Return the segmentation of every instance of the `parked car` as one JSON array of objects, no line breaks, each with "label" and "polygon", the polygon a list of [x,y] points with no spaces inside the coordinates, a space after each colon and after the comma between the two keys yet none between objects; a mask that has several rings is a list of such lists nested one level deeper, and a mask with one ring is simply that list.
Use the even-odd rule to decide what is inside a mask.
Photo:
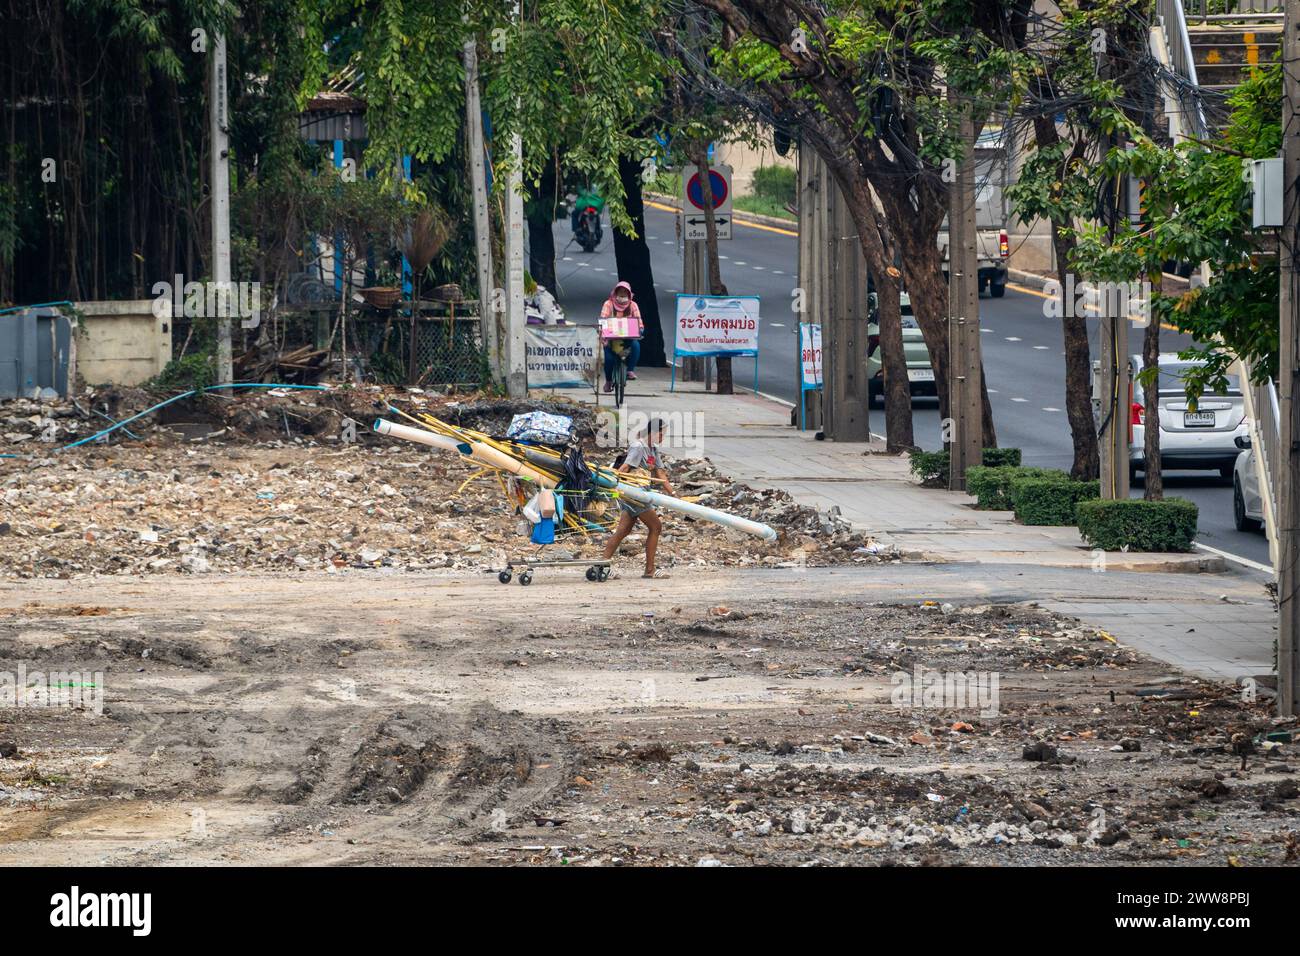
[{"label": "parked car", "polygon": [[[904,352],[907,364],[910,390],[912,395],[937,396],[937,388],[930,356],[923,335],[913,314],[908,293],[904,292],[900,295],[901,303]],[[883,402],[884,386],[882,358],[879,340],[879,325],[874,317],[868,327],[868,349],[866,361],[869,379],[869,398],[874,403],[879,397]]]},{"label": "parked car", "polygon": [[[982,132],[976,144],[974,153],[976,188],[975,220],[977,233],[978,291],[982,293],[986,290],[995,298],[1004,296],[1008,277],[1009,238],[1006,226],[1008,216],[1002,186],[1007,182],[1010,171],[1005,143],[1005,128],[989,128]],[[948,225],[945,219],[937,238],[946,279],[950,257]]]},{"label": "parked car", "polygon": [[[1232,479],[1241,450],[1234,441],[1239,437],[1248,435],[1244,399],[1236,377],[1229,375],[1228,386],[1221,394],[1204,394],[1193,408],[1189,403],[1185,391],[1185,377],[1188,370],[1204,363],[1180,359],[1174,352],[1159,355],[1158,390],[1160,441],[1162,470],[1185,469],[1216,469],[1224,480]],[[1130,466],[1132,474],[1145,470],[1145,391],[1138,377],[1143,365],[1141,355],[1133,355],[1130,359],[1133,372],[1133,388],[1130,413]]]},{"label": "parked car", "polygon": [[1233,476],[1233,514],[1235,527],[1239,531],[1261,531],[1264,522],[1263,501],[1259,487],[1251,439],[1248,435],[1237,440],[1237,446],[1245,450],[1240,451],[1235,462]]}]

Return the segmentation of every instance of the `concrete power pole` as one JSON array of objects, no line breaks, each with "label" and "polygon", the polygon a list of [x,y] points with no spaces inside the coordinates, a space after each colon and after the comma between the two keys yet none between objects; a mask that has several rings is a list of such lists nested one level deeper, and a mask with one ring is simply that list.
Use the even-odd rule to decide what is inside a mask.
[{"label": "concrete power pole", "polygon": [[[527,395],[525,340],[525,323],[523,249],[524,244],[522,184],[522,137],[516,132],[510,142],[511,163],[506,201],[505,255],[506,259],[506,317],[503,342],[504,348],[505,382],[508,395],[512,398],[521,398]],[[514,20],[519,20],[519,4],[517,0],[514,5]]]},{"label": "concrete power pole", "polygon": [[974,126],[969,111],[950,89],[949,101],[962,109],[960,128],[963,150],[950,191],[949,214],[949,348],[948,389],[951,426],[949,449],[949,489],[966,490],[966,469],[981,464],[983,439],[982,373],[978,294],[979,290],[975,195]]},{"label": "concrete power pole", "polygon": [[869,403],[869,385],[866,372],[867,328],[869,323],[868,272],[858,230],[843,192],[827,169],[824,178],[828,211],[825,274],[827,278],[826,313],[822,324],[823,358],[823,431],[828,440],[847,442],[866,442],[870,440]]},{"label": "concrete power pole", "polygon": [[[707,244],[705,240],[683,239],[683,294],[706,295],[710,293],[708,275]],[[687,357],[682,360],[682,381],[705,381],[707,392],[706,371],[709,359],[702,357]],[[680,217],[680,227],[685,231],[685,218],[687,214],[683,208]],[[676,316],[674,311],[674,329]]]},{"label": "concrete power pole", "polygon": [[[1300,81],[1294,68],[1284,70],[1284,94],[1282,116],[1283,144],[1284,224],[1279,233],[1280,295],[1280,353],[1279,362],[1280,458],[1276,478],[1279,491],[1277,556],[1279,611],[1278,665],[1278,713],[1286,717],[1300,712],[1300,602],[1296,601],[1300,580],[1300,406],[1300,289],[1297,284],[1297,256],[1300,252],[1300,215],[1296,203],[1300,174]],[[1300,0],[1287,0],[1282,50],[1284,63],[1295,64],[1300,54]]]},{"label": "concrete power pole", "polygon": [[499,383],[504,379],[500,342],[500,314],[496,309],[497,299],[493,275],[489,205],[486,184],[482,116],[480,100],[476,38],[472,36],[465,41],[463,53],[465,72],[469,164],[474,206],[474,220],[482,343],[488,358],[492,381]]},{"label": "concrete power pole", "polygon": [[522,140],[520,134],[513,134],[511,142],[511,168],[508,183],[505,253],[506,259],[506,311],[504,335],[504,349],[505,381],[508,395],[513,398],[525,397],[527,391],[525,357],[525,324],[523,248],[524,242],[521,162],[522,164]]},{"label": "concrete power pole", "polygon": [[[798,317],[800,323],[821,323],[824,313],[824,270],[827,250],[825,234],[826,218],[824,214],[826,181],[824,164],[814,149],[801,140],[798,147],[798,271],[802,310]],[[820,391],[808,391],[805,400],[807,404],[805,424],[808,429],[819,430],[823,427],[823,397]],[[796,388],[801,388],[802,376],[801,363],[795,363]]]},{"label": "concrete power pole", "polygon": [[[226,47],[224,34],[216,34],[209,60],[211,172],[212,277],[218,288],[227,290],[225,298],[229,298],[231,275],[231,262],[229,211],[229,154]],[[223,308],[217,318],[217,378],[222,383],[233,381],[232,328],[230,310]],[[221,301],[223,296],[217,295],[216,300]]]}]

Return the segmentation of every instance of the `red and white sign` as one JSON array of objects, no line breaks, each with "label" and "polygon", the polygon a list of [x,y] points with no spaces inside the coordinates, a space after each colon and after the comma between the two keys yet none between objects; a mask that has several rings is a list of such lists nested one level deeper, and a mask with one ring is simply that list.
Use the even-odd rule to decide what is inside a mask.
[{"label": "red and white sign", "polygon": [[[707,238],[707,231],[702,186],[702,178],[696,166],[688,165],[682,169],[682,212],[683,238],[687,240],[703,240]],[[719,164],[710,167],[710,182],[713,194],[715,227],[719,239],[730,239],[732,235],[732,170],[730,166]]]},{"label": "red and white sign", "polygon": [[675,350],[676,355],[757,355],[759,330],[759,296],[700,296],[679,294],[677,298]]},{"label": "red and white sign", "polygon": [[821,387],[823,383],[822,374],[822,356],[821,325],[814,323],[800,323],[800,335],[802,378],[803,388],[810,389]]}]

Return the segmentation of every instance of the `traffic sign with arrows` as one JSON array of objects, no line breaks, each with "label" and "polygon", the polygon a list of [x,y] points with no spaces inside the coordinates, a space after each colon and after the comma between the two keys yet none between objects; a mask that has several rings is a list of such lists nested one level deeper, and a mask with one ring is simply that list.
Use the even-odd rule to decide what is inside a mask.
[{"label": "traffic sign with arrows", "polygon": [[[682,179],[683,238],[687,240],[703,240],[707,238],[707,231],[701,178],[697,166],[689,165],[683,168]],[[710,167],[710,184],[713,194],[714,216],[718,239],[730,239],[732,235],[732,170],[730,166],[718,164]]]}]

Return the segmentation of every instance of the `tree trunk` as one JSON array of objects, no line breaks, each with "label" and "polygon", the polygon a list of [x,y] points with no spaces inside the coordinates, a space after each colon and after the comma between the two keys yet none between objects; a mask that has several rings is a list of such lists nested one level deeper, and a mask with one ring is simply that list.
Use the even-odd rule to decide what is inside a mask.
[{"label": "tree trunk", "polygon": [[[1074,224],[1052,220],[1051,225],[1057,279],[1061,287],[1061,303],[1066,371],[1065,382],[1065,405],[1072,438],[1073,452],[1071,475],[1077,479],[1095,479],[1100,473],[1099,451],[1091,395],[1091,359],[1086,316],[1074,314],[1073,303],[1067,302],[1067,280],[1076,240],[1062,230]],[[1040,149],[1055,147],[1060,141],[1060,136],[1053,117],[1038,117],[1034,121],[1036,147]],[[1071,154],[1079,153],[1080,145],[1077,141]]]},{"label": "tree trunk", "polygon": [[536,192],[529,200],[525,207],[529,230],[529,271],[535,281],[555,294],[556,288],[554,229],[556,201],[556,175],[553,161],[544,167]]},{"label": "tree trunk", "polygon": [[[1144,460],[1144,499],[1149,500],[1161,500],[1163,496],[1163,485],[1160,442],[1159,413],[1159,386],[1158,373],[1149,369],[1158,369],[1160,346],[1159,338],[1160,324],[1148,307],[1148,319],[1143,338],[1143,372],[1151,376],[1149,386],[1144,384]],[[1162,275],[1158,270],[1152,283],[1152,299],[1159,295],[1162,287]],[[1127,321],[1127,316],[1117,317],[1115,321]]]},{"label": "tree trunk", "polygon": [[642,342],[639,364],[648,367],[662,367],[666,365],[665,340],[657,299],[650,255],[645,236],[644,209],[641,188],[641,167],[629,157],[624,156],[619,159],[620,176],[625,195],[625,205],[636,236],[629,236],[614,228],[613,233],[618,279],[630,283],[645,326],[645,336]]},{"label": "tree trunk", "polygon": [[[692,160],[697,169],[701,186],[701,200],[703,204],[706,230],[706,248],[710,295],[726,295],[721,277],[713,194],[711,183],[711,169],[708,161],[707,144],[701,141],[694,141],[691,148]],[[718,356],[716,360],[717,374],[716,393],[720,395],[734,394],[731,356]]]},{"label": "tree trunk", "polygon": [[[893,223],[900,253],[905,287],[909,293],[914,314],[923,334],[935,373],[941,420],[951,416],[947,383],[949,359],[948,350],[948,286],[937,241],[937,231],[922,227],[905,194],[880,193],[888,219]],[[987,387],[987,377],[981,367],[982,419],[983,448],[996,447],[996,434]]]},{"label": "tree trunk", "polygon": [[891,452],[902,452],[915,446],[912,416],[912,404],[903,339],[900,294],[900,277],[894,277],[887,269],[882,272],[873,271],[878,301],[879,347],[882,353],[884,395],[886,410],[886,428],[887,450]]}]

